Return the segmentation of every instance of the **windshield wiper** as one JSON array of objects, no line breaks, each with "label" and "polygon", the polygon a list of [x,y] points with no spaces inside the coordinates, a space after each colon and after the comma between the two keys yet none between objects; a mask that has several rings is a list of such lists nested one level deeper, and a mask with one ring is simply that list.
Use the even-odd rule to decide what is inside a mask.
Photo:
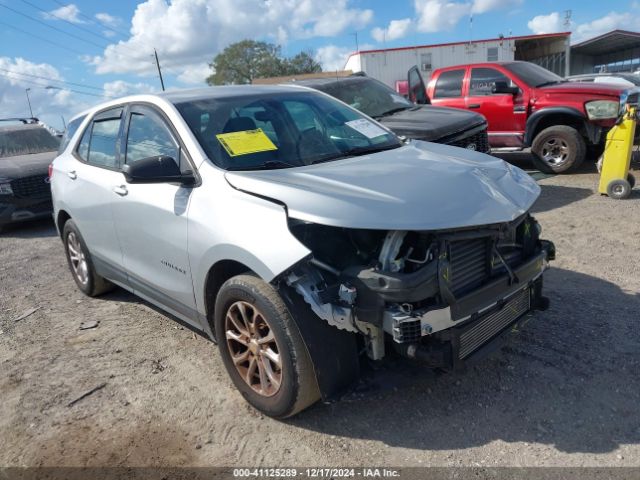
[{"label": "windshield wiper", "polygon": [[405,106],[403,107],[399,107],[391,109],[373,117],[374,119],[381,118],[387,116],[406,110],[410,108],[409,106]]},{"label": "windshield wiper", "polygon": [[395,148],[399,148],[403,144],[394,144],[385,146],[382,147],[378,146],[356,147],[342,152],[338,154],[331,154],[331,155],[315,159],[310,162],[310,164],[315,164],[348,157],[366,155],[366,154],[375,153],[383,151],[390,150]]},{"label": "windshield wiper", "polygon": [[231,168],[227,169],[230,171],[238,171],[261,170],[277,169],[286,168],[297,167],[302,166],[289,163],[284,161],[278,160],[270,160],[262,164],[249,166],[245,167]]}]

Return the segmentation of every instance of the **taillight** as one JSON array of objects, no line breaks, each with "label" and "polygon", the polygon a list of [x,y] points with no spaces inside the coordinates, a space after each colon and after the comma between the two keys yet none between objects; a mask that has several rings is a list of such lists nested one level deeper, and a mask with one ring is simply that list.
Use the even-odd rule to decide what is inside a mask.
[{"label": "taillight", "polygon": [[48,176],[50,180],[52,178],[53,170],[53,163],[50,163],[48,167]]}]

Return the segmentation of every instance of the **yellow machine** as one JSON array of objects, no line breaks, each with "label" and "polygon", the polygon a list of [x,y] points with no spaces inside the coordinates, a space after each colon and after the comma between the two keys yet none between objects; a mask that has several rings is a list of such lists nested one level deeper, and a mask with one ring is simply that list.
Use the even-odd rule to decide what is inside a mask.
[{"label": "yellow machine", "polygon": [[629,171],[631,161],[637,118],[636,107],[628,107],[618,123],[611,129],[607,135],[604,154],[603,153],[599,188],[599,192],[615,199],[623,199],[628,197],[635,184],[635,178]]}]

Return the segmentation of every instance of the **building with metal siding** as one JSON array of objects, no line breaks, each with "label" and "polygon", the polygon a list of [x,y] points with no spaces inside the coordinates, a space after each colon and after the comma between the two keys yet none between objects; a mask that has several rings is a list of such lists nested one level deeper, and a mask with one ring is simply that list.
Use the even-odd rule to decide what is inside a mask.
[{"label": "building with metal siding", "polygon": [[344,68],[355,72],[362,71],[394,88],[397,81],[406,80],[408,70],[415,65],[419,67],[426,81],[434,69],[469,63],[496,61],[526,60],[539,64],[563,76],[568,74],[569,42],[570,32],[560,33],[498,38],[463,42],[361,51],[351,54]]}]

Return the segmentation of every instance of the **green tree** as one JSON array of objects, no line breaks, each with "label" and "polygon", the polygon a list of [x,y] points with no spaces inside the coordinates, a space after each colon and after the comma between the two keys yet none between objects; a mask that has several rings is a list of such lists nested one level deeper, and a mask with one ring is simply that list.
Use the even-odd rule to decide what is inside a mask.
[{"label": "green tree", "polygon": [[296,55],[283,61],[284,69],[282,75],[295,75],[309,73],[318,73],[322,71],[321,65],[315,60],[310,52],[301,52]]},{"label": "green tree", "polygon": [[206,80],[209,85],[238,84],[246,84],[251,83],[253,79],[257,78],[308,73],[316,73],[322,71],[320,64],[314,60],[310,52],[301,52],[290,58],[282,58],[279,46],[269,43],[250,40],[242,40],[227,47],[214,58],[210,66],[214,72]]}]

